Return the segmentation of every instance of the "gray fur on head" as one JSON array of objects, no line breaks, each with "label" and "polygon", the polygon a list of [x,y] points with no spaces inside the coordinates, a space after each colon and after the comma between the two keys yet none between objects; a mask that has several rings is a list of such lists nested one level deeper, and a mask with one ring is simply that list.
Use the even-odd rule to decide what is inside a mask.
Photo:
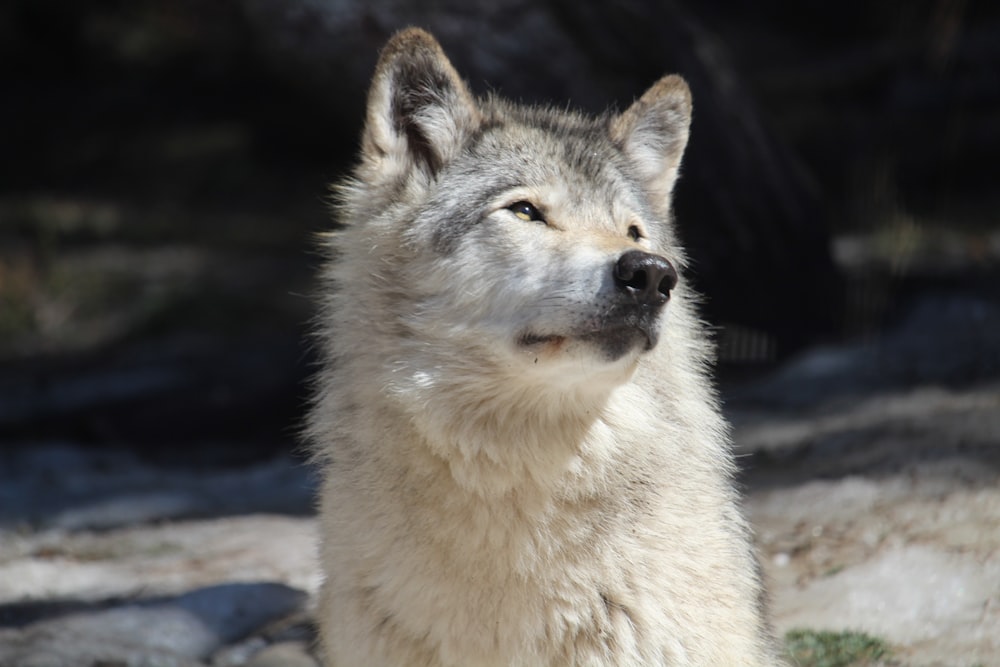
[{"label": "gray fur on head", "polygon": [[[432,174],[455,157],[493,115],[474,98],[434,38],[420,29],[410,28],[396,35],[381,54],[369,95],[363,143],[363,160],[372,173],[395,174],[413,169]],[[638,100],[624,112],[610,119],[608,134],[632,160],[639,175],[658,205],[668,204],[688,139],[692,107],[690,91],[685,81],[677,75],[669,75],[660,79]]]}]

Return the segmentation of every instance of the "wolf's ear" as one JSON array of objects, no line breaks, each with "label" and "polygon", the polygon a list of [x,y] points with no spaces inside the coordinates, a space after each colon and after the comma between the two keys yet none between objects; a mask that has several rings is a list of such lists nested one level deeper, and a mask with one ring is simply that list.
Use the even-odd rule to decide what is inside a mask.
[{"label": "wolf's ear", "polygon": [[431,174],[456,155],[467,137],[478,126],[480,115],[473,98],[435,39],[429,33],[417,28],[408,28],[394,35],[382,51],[369,93],[366,120],[362,146],[363,159],[382,177],[392,177],[415,166]]},{"label": "wolf's ear", "polygon": [[660,203],[667,204],[678,175],[681,159],[688,140],[692,109],[691,93],[687,84],[680,76],[670,75],[662,78],[649,89],[629,108],[611,121],[611,136],[632,160],[651,195]]}]

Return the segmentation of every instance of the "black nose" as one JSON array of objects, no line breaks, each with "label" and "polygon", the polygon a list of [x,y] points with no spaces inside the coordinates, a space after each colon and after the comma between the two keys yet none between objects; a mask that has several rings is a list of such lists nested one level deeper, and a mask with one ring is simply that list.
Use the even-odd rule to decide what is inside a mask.
[{"label": "black nose", "polygon": [[636,250],[630,250],[621,256],[614,267],[613,274],[616,286],[621,290],[634,296],[640,303],[650,305],[661,305],[669,299],[669,293],[676,285],[678,278],[676,270],[668,260],[660,256]]}]

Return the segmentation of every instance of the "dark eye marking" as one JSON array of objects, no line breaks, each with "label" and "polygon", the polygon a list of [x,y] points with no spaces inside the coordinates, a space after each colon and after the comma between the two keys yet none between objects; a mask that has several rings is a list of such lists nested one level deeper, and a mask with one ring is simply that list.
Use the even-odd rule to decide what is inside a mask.
[{"label": "dark eye marking", "polygon": [[630,225],[628,229],[628,235],[632,241],[639,241],[643,236],[638,226],[634,225]]},{"label": "dark eye marking", "polygon": [[544,223],[546,222],[539,209],[529,202],[525,201],[517,201],[506,208],[515,214],[520,219],[526,221],[532,221]]}]

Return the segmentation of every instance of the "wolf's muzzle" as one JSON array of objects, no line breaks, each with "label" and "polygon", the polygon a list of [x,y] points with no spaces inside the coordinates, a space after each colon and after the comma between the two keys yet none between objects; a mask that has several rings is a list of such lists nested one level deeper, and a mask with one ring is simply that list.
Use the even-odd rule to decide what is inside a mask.
[{"label": "wolf's muzzle", "polygon": [[663,307],[669,300],[671,290],[677,285],[678,275],[672,264],[665,257],[637,250],[630,250],[619,257],[611,268],[614,290],[604,292],[594,301],[595,312],[586,317],[569,331],[554,333],[523,332],[516,341],[520,347],[550,346],[557,350],[568,338],[590,343],[598,348],[608,360],[613,361],[638,348],[647,351],[656,346],[660,332],[660,317]]},{"label": "wolf's muzzle", "polygon": [[671,290],[677,285],[678,275],[672,264],[665,257],[637,250],[630,250],[619,257],[611,270],[617,293],[615,304],[604,312],[597,327],[586,337],[596,343],[609,359],[616,359],[638,345],[647,351],[656,346],[659,337],[661,308],[669,301]]}]

